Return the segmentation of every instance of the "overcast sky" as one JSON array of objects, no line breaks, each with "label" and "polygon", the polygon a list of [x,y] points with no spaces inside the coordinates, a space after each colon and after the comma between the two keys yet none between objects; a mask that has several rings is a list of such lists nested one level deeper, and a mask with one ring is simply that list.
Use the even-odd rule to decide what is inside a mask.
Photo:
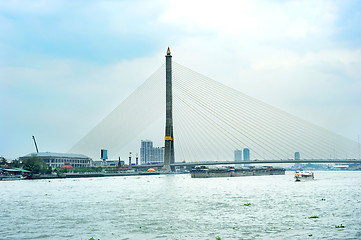
[{"label": "overcast sky", "polygon": [[36,151],[31,136],[36,137],[40,151],[66,152],[117,106],[124,99],[165,62],[166,49],[170,45],[174,61],[276,107],[356,141],[361,132],[361,1],[226,1],[187,1],[90,1],[35,1],[0,1],[0,155],[11,159]]}]

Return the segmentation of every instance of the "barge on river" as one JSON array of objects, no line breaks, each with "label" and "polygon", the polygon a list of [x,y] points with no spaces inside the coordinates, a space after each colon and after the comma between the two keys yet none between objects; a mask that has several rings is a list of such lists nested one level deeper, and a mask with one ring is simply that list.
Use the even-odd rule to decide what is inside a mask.
[{"label": "barge on river", "polygon": [[280,167],[265,166],[261,167],[252,167],[254,166],[246,167],[236,167],[238,168],[230,167],[217,167],[209,168],[205,166],[200,166],[193,168],[191,171],[191,177],[194,178],[201,178],[224,177],[230,177],[251,176],[274,175],[285,175],[285,169]]}]

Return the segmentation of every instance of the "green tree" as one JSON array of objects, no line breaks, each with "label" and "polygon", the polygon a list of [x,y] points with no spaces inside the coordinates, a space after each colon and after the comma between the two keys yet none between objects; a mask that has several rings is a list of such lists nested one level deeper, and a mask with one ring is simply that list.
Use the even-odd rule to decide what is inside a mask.
[{"label": "green tree", "polygon": [[34,174],[45,173],[47,173],[48,169],[48,167],[44,161],[38,157],[34,155],[31,156],[31,157],[24,160],[23,161],[23,168],[30,171]]},{"label": "green tree", "polygon": [[22,166],[21,162],[19,161],[21,160],[16,159],[12,161],[7,165],[17,168],[18,168]]},{"label": "green tree", "polygon": [[68,173],[68,169],[66,167],[63,169],[61,169],[57,171],[58,176],[60,174]]},{"label": "green tree", "polygon": [[3,157],[0,157],[0,165],[6,165],[7,164],[7,160]]},{"label": "green tree", "polygon": [[75,169],[74,167],[74,172],[77,172],[75,173],[80,172],[80,173],[83,172],[97,172],[101,171],[101,168],[99,167],[76,167]]},{"label": "green tree", "polygon": [[46,172],[47,174],[51,174],[52,172],[52,167],[50,166],[48,166],[48,168]]}]

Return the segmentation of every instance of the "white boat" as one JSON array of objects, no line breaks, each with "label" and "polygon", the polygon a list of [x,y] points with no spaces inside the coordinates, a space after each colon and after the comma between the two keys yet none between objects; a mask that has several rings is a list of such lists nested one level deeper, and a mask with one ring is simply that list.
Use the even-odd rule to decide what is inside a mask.
[{"label": "white boat", "polygon": [[297,181],[301,181],[314,180],[314,173],[309,170],[310,171],[296,171],[295,175],[294,176],[295,180]]},{"label": "white boat", "polygon": [[0,180],[4,181],[9,180],[21,180],[26,179],[21,175],[2,175],[1,173],[0,178]]}]

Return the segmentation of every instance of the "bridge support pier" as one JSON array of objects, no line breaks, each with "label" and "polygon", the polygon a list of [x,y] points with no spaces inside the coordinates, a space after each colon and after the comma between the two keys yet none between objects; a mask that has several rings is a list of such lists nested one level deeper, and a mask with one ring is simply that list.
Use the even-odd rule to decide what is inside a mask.
[{"label": "bridge support pier", "polygon": [[165,135],[165,139],[164,162],[164,168],[169,172],[173,171],[175,170],[171,168],[170,164],[174,163],[175,159],[174,154],[174,142],[173,129],[172,106],[172,58],[169,46],[167,50],[166,61],[166,118]]}]

